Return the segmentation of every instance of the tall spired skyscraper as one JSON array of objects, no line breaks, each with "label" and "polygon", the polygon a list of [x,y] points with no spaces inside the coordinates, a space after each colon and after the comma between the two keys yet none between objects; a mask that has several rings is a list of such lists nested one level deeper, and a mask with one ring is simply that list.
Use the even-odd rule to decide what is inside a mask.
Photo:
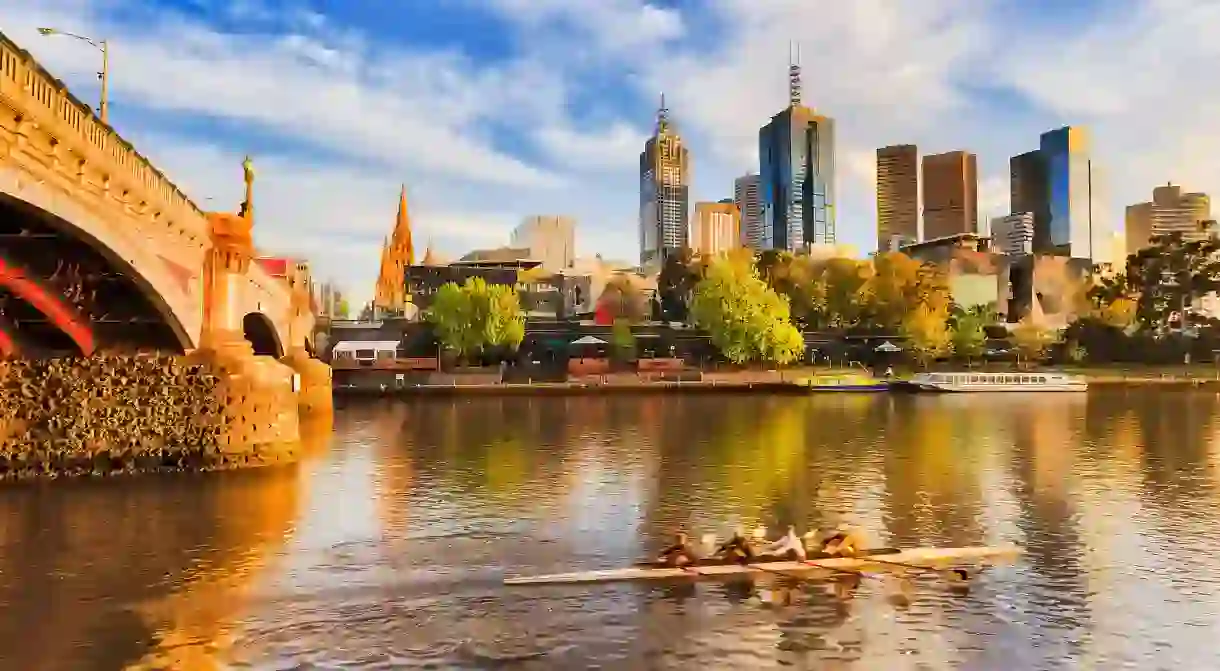
[{"label": "tall spired skyscraper", "polygon": [[687,151],[682,140],[670,123],[662,94],[654,135],[646,141],[644,149],[640,156],[640,262],[642,266],[660,264],[666,254],[687,247],[688,241],[690,172]]},{"label": "tall spired skyscraper", "polygon": [[760,179],[762,186],[763,216],[763,234],[760,249],[806,250],[810,245],[835,243],[835,145],[833,120],[803,105],[801,101],[801,75],[797,57],[789,67],[790,105],[759,130]]},{"label": "tall spired skyscraper", "polygon": [[405,304],[411,300],[405,289],[405,271],[408,266],[414,265],[414,251],[411,231],[407,208],[405,185],[403,185],[394,229],[391,237],[383,243],[379,275],[375,288],[374,299],[374,307],[390,313],[402,313],[405,309]]}]

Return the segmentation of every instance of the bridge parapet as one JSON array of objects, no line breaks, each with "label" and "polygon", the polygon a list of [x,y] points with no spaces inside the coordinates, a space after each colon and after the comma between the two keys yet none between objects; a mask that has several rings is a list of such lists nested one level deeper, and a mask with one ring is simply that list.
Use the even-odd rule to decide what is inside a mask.
[{"label": "bridge parapet", "polygon": [[0,96],[11,101],[20,101],[21,105],[17,140],[19,144],[34,141],[36,129],[55,167],[76,177],[76,185],[122,209],[140,223],[158,229],[158,238],[166,232],[174,233],[178,243],[197,255],[202,254],[207,232],[203,212],[186,194],[128,142],[95,115],[90,107],[71,94],[63,83],[48,72],[27,52],[0,33]]},{"label": "bridge parapet", "polygon": [[[199,343],[202,320],[202,267],[210,239],[206,213],[173,182],[74,95],[31,56],[0,32],[0,168],[16,168],[15,174],[0,170],[0,191],[32,203],[75,226],[119,257],[163,299],[193,346]],[[247,284],[235,309],[265,314],[275,326],[283,342],[288,343],[292,288],[255,264],[246,275]]]}]

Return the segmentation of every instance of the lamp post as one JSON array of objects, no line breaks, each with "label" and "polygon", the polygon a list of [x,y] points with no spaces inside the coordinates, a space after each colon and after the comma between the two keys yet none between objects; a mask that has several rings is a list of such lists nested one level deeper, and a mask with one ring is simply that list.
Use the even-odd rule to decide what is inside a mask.
[{"label": "lamp post", "polygon": [[104,40],[98,40],[77,34],[50,28],[43,27],[37,29],[42,36],[52,36],[59,35],[73,38],[87,43],[101,51],[102,57],[102,68],[98,75],[101,85],[99,115],[102,122],[108,124],[108,42]]}]

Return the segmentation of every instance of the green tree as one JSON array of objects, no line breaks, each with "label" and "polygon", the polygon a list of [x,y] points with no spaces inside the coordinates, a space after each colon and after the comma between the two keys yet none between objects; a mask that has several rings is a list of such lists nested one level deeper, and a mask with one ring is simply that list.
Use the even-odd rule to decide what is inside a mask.
[{"label": "green tree", "polygon": [[948,353],[952,343],[946,314],[924,305],[918,307],[905,317],[901,325],[901,332],[907,339],[908,345],[921,366],[926,366],[936,359]]},{"label": "green tree", "polygon": [[958,357],[969,361],[982,355],[986,340],[985,328],[986,322],[977,314],[968,312],[958,316],[952,328],[951,337],[953,354]]},{"label": "green tree", "polygon": [[657,294],[660,305],[661,317],[664,321],[685,322],[689,314],[689,308],[693,290],[698,279],[694,271],[695,259],[691,249],[683,248],[666,254],[657,281]]},{"label": "green tree", "polygon": [[1028,319],[1022,321],[1011,331],[1012,340],[1019,356],[1029,362],[1033,362],[1041,360],[1052,345],[1059,341],[1059,335],[1057,331],[1045,328]]},{"label": "green tree", "polygon": [[622,361],[627,361],[632,359],[636,353],[636,340],[631,327],[631,322],[626,318],[616,318],[613,323],[611,334],[611,345],[617,357]]},{"label": "green tree", "polygon": [[462,360],[479,354],[489,347],[505,347],[515,350],[524,338],[524,318],[516,290],[511,286],[486,283],[482,278],[468,278],[464,284],[446,283],[434,294],[432,304],[425,312],[425,319],[433,325],[435,335],[442,346]]},{"label": "green tree", "polygon": [[1136,301],[1135,319],[1141,328],[1163,333],[1169,329],[1173,315],[1186,313],[1193,303],[1207,294],[1220,290],[1220,240],[1209,236],[1202,239],[1187,239],[1181,232],[1154,236],[1147,247],[1128,257],[1126,271],[1122,276],[1125,286],[1108,286],[1098,293],[1111,294],[1110,298],[1131,297]]},{"label": "green tree", "polygon": [[759,276],[753,265],[724,258],[713,260],[707,267],[703,279],[696,285],[691,310],[695,325],[707,331],[712,341],[727,359],[738,364],[764,359],[782,365],[800,359],[804,349],[803,338],[791,321],[788,301],[771,288]]},{"label": "green tree", "polygon": [[334,316],[336,319],[343,320],[349,319],[350,312],[349,301],[345,298],[341,298],[337,303]]}]

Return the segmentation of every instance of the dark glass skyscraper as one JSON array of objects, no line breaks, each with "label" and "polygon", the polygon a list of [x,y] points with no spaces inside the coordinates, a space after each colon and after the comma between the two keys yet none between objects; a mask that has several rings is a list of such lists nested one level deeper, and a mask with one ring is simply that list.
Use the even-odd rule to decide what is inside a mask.
[{"label": "dark glass skyscraper", "polygon": [[832,119],[818,114],[800,103],[800,67],[793,64],[790,68],[790,105],[759,130],[760,181],[762,186],[763,232],[760,249],[807,250],[810,244],[835,244],[835,211],[834,124]]},{"label": "dark glass skyscraper", "polygon": [[1034,215],[1034,233],[1033,248],[1034,252],[1086,259],[1108,256],[1108,250],[1097,242],[1109,240],[1097,218],[1093,164],[1089,152],[1089,142],[1085,128],[1068,126],[1041,134],[1039,149],[1010,158],[1010,187],[1012,213],[1029,212]]}]

